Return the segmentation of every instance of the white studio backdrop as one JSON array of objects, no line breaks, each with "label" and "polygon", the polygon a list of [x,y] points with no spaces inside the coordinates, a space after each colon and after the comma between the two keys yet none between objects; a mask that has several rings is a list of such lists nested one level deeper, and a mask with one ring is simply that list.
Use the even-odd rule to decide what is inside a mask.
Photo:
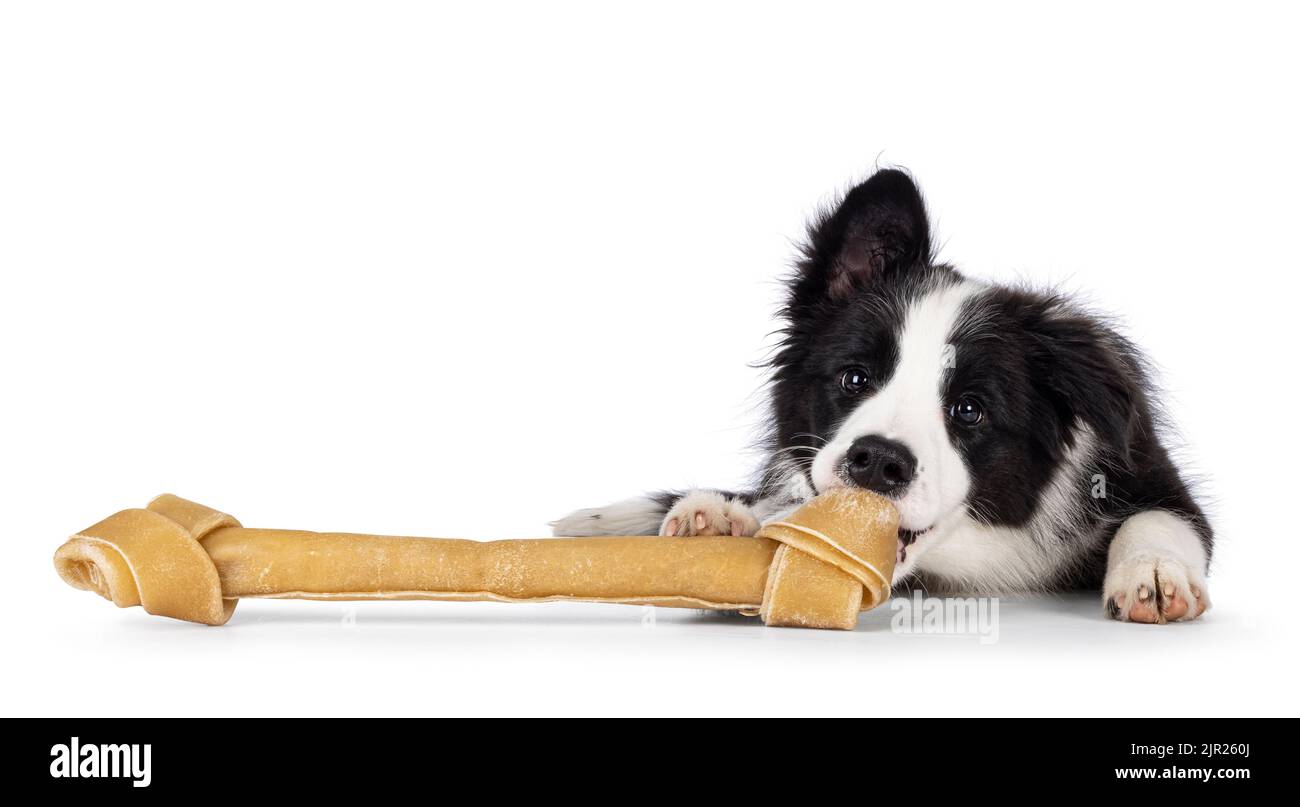
[{"label": "white studio backdrop", "polygon": [[[9,660],[0,674],[0,713],[745,713],[773,677],[897,675],[917,685],[898,713],[1295,714],[1297,697],[1285,681],[1297,633],[1289,607],[1297,558],[1292,431],[1297,155],[1295,12],[1279,4],[1091,3],[1064,10],[1036,4],[485,4],[459,8],[413,3],[9,3],[0,10],[0,489],[6,518]],[[244,604],[228,628],[205,631],[116,610],[59,582],[49,557],[66,534],[166,490],[230,511],[250,525],[486,538],[541,535],[558,514],[660,486],[742,486],[760,461],[752,447],[762,415],[761,363],[772,343],[780,286],[808,216],[878,164],[909,168],[928,197],[944,257],[980,278],[1061,285],[1120,318],[1160,368],[1187,462],[1205,479],[1220,542],[1211,586],[1217,607],[1202,624],[1164,629],[1106,623],[1086,601],[1062,597],[1005,609],[999,645],[889,635],[773,634],[706,618],[582,606]],[[224,664],[233,705],[189,698],[185,684]],[[121,703],[68,699],[88,669],[105,676]]]}]

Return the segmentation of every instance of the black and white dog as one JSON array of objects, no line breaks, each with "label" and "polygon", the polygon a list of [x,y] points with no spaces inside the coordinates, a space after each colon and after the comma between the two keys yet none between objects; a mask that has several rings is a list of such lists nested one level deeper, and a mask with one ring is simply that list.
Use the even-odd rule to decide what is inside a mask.
[{"label": "black and white dog", "polygon": [[837,207],[814,220],[786,298],[781,342],[772,363],[770,456],[755,493],[703,490],[653,494],[571,514],[553,523],[556,534],[749,535],[816,493],[840,486],[861,486],[891,497],[902,516],[895,584],[913,584],[934,592],[973,593],[1024,592],[1101,587],[1106,613],[1120,620],[1160,623],[1196,618],[1210,606],[1205,579],[1212,541],[1211,528],[1161,443],[1147,374],[1136,348],[1102,322],[1059,296],[981,283],[933,260],[928,219],[920,193],[906,173],[884,169],[848,192]]}]

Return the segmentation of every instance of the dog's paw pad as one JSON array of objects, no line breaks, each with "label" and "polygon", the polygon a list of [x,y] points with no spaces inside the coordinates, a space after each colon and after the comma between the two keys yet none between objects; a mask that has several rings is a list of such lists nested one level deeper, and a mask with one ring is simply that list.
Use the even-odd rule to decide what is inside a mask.
[{"label": "dog's paw pad", "polygon": [[680,498],[666,515],[661,525],[660,534],[666,536],[704,536],[721,535],[744,536],[754,535],[759,527],[758,521],[748,506],[736,499],[730,499],[719,493],[711,491],[693,491]]},{"label": "dog's paw pad", "polygon": [[1210,602],[1204,582],[1200,575],[1180,561],[1172,558],[1144,558],[1128,561],[1110,570],[1105,579],[1103,598],[1107,615],[1121,621],[1157,624],[1195,619],[1209,609]]}]

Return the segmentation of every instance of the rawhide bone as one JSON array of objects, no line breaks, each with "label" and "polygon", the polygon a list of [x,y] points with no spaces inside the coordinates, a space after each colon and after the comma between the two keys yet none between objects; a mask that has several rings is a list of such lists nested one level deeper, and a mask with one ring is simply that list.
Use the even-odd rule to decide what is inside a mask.
[{"label": "rawhide bone", "polygon": [[213,625],[226,623],[240,597],[324,600],[482,600],[508,602],[570,600],[738,611],[762,617],[766,625],[852,629],[860,612],[887,600],[896,552],[898,513],[887,500],[863,490],[838,489],[814,498],[786,519],[768,524],[754,537],[598,537],[479,541],[243,528],[232,516],[170,494],[160,496],[143,509],[124,510],[71,537],[55,552],[56,571],[73,587],[94,591],[121,607],[141,605],[147,613]]}]

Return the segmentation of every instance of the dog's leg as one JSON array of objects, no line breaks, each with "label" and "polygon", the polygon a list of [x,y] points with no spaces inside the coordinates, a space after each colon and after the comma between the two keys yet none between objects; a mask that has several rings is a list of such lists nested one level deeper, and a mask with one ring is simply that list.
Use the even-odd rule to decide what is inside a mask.
[{"label": "dog's leg", "polygon": [[776,463],[765,472],[760,493],[740,493],[707,489],[696,489],[683,492],[664,491],[622,501],[605,507],[579,510],[551,523],[555,535],[572,536],[624,535],[728,535],[745,536],[754,535],[762,524],[781,518],[815,494],[802,471]]},{"label": "dog's leg", "polygon": [[1206,550],[1196,529],[1184,518],[1166,510],[1148,510],[1129,517],[1121,524],[1110,545],[1103,591],[1103,603],[1108,615],[1118,620],[1163,624],[1169,622],[1195,619],[1211,607],[1206,583],[1207,561]]},{"label": "dog's leg", "polygon": [[749,536],[756,534],[761,522],[768,520],[788,503],[769,498],[759,498],[752,494],[703,489],[695,489],[684,492],[662,492],[625,500],[605,507],[579,510],[550,523],[555,535],[573,536],[620,535],[671,535],[676,536],[721,535]]},{"label": "dog's leg", "polygon": [[604,507],[580,509],[549,523],[554,535],[571,537],[613,535],[657,535],[672,502],[656,494],[627,499]]}]

